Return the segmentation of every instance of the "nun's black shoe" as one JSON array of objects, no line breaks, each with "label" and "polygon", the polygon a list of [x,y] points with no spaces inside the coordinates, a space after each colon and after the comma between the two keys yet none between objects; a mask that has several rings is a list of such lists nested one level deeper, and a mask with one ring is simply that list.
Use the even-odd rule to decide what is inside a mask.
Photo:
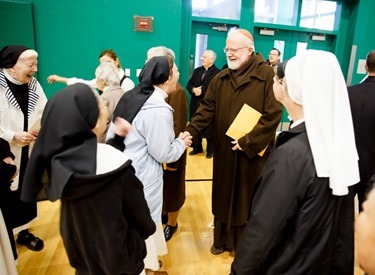
[{"label": "nun's black shoe", "polygon": [[166,213],[162,215],[162,224],[167,224],[168,220],[168,213]]},{"label": "nun's black shoe", "polygon": [[168,241],[169,241],[177,230],[178,226],[178,224],[175,225],[177,226],[166,225],[165,229],[164,227],[164,232],[165,240]]},{"label": "nun's black shoe", "polygon": [[39,251],[43,249],[44,247],[44,242],[40,238],[36,237],[32,234],[30,232],[26,231],[27,232],[22,234],[22,233],[18,235],[17,242],[19,244],[27,246],[27,248],[33,251]]}]

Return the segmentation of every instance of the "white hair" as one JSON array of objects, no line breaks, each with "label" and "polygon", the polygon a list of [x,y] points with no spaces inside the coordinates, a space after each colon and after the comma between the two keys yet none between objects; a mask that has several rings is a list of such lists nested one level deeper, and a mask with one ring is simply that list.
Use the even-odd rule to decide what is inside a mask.
[{"label": "white hair", "polygon": [[204,52],[209,53],[212,57],[215,62],[217,56],[215,52],[212,50],[207,50],[209,49],[205,50],[204,51]]},{"label": "white hair", "polygon": [[18,58],[19,59],[37,58],[38,57],[38,53],[35,50],[31,49],[26,49],[28,50],[23,51]]},{"label": "white hair", "polygon": [[101,79],[105,82],[107,87],[119,86],[120,85],[120,81],[118,73],[118,69],[113,63],[109,62],[103,62],[96,68],[95,75],[97,79]]}]

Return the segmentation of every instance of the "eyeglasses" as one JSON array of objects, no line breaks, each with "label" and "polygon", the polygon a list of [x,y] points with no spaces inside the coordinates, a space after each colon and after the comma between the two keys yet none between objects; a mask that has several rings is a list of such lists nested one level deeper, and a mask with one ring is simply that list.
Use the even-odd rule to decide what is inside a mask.
[{"label": "eyeglasses", "polygon": [[225,48],[223,49],[224,53],[226,53],[230,52],[234,54],[239,50],[246,48],[249,48],[249,46],[243,46],[245,47],[241,47],[236,49]]}]

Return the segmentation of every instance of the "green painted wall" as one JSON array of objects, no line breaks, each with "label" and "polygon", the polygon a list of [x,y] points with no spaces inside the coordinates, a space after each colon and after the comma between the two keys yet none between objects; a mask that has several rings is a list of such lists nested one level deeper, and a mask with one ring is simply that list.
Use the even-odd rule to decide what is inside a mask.
[{"label": "green painted wall", "polygon": [[[61,84],[48,85],[46,80],[47,76],[55,73],[64,76],[77,76],[89,79],[94,78],[94,72],[98,62],[98,56],[102,50],[111,48],[117,52],[123,67],[131,69],[131,79],[137,83],[136,70],[141,69],[145,61],[147,49],[153,46],[164,45],[173,49],[178,57],[180,56],[181,19],[182,9],[181,1],[172,0],[156,1],[151,0],[139,1],[109,0],[95,0],[91,1],[77,0],[52,1],[47,0],[32,0],[34,15],[35,39],[35,47],[39,54],[39,80],[47,95],[50,96],[65,86]],[[133,31],[133,15],[154,16],[154,33],[138,32]],[[17,19],[21,18],[21,14],[17,14]],[[179,66],[179,58],[175,61]],[[21,2],[17,0],[8,2]]]},{"label": "green painted wall", "polygon": [[4,1],[0,0],[0,17],[3,23],[2,25],[6,24],[9,26],[8,28],[3,26],[0,29],[0,49],[5,46],[11,44],[15,43],[24,45],[31,48],[35,48],[34,32],[33,17],[33,13],[32,6],[31,2],[14,2]]}]

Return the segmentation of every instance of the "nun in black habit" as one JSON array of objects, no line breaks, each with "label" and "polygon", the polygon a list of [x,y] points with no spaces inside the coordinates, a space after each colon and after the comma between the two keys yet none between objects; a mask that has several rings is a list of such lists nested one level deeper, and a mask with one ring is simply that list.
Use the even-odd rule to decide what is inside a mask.
[{"label": "nun in black habit", "polygon": [[94,94],[89,87],[83,84],[74,84],[64,89],[51,98],[48,102],[42,117],[42,126],[27,168],[22,196],[24,201],[32,201],[46,197],[51,201],[61,200],[61,217],[60,221],[61,233],[70,263],[77,270],[77,274],[139,274],[144,268],[143,260],[146,255],[145,239],[155,231],[155,225],[150,216],[150,211],[144,198],[143,185],[135,175],[131,162],[123,153],[108,145],[97,143],[97,136],[101,135],[106,128],[106,123],[108,112],[102,99]]}]

